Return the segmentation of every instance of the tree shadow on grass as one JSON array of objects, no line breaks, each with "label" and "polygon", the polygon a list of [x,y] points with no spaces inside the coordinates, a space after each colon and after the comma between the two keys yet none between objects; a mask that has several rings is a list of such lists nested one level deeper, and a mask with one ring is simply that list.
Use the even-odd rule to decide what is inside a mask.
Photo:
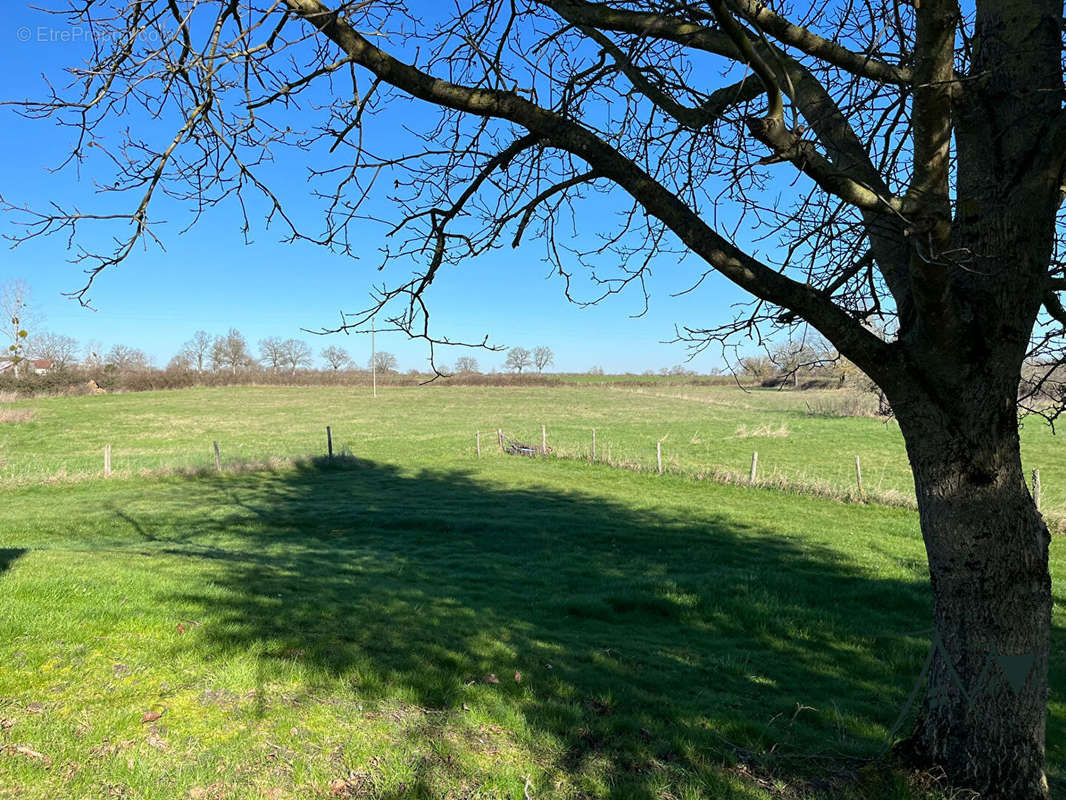
[{"label": "tree shadow on grass", "polygon": [[[175,600],[195,610],[202,625],[195,646],[217,656],[252,651],[269,660],[302,662],[326,694],[342,685],[357,698],[446,712],[425,718],[411,733],[426,742],[470,708],[510,721],[548,774],[564,774],[571,785],[616,797],[656,796],[675,779],[706,793],[727,770],[802,780],[879,753],[917,678],[928,648],[928,635],[904,633],[928,626],[929,590],[921,576],[905,581],[872,578],[837,551],[690,507],[651,513],[597,495],[487,485],[462,472],[403,473],[393,467],[347,459],[303,464],[290,471],[200,481],[211,515],[193,524],[140,516],[134,529],[165,553],[211,559],[219,575],[211,592],[192,589]],[[1048,737],[1064,735],[1062,720],[1052,720]],[[427,773],[418,793],[435,785]]]},{"label": "tree shadow on grass", "polygon": [[0,548],[0,574],[7,571],[17,560],[28,551],[22,548]]}]

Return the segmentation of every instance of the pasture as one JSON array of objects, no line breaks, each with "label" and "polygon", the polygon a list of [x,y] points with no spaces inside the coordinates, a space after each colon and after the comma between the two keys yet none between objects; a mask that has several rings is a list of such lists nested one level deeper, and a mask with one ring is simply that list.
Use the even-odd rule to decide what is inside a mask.
[{"label": "pasture", "polygon": [[[7,405],[17,419],[0,427],[0,797],[37,798],[624,798],[937,797],[936,788],[871,763],[910,719],[905,711],[926,657],[929,596],[924,554],[913,511],[695,480],[712,465],[745,474],[755,448],[762,468],[801,482],[848,489],[859,453],[869,488],[907,494],[909,478],[898,430],[881,420],[808,414],[806,404],[831,404],[835,394],[743,392],[726,387],[565,386],[510,389],[435,386],[387,389],[373,402],[364,389],[248,387],[25,401]],[[1041,468],[1049,505],[1066,499],[1066,468],[1055,441],[1032,422],[1024,430],[1026,458]],[[1066,673],[1053,661],[1048,761],[1054,786],[1066,790]],[[1056,598],[1053,652],[1066,653],[1066,546],[1059,536],[1051,545]],[[561,459],[525,459],[496,454],[495,431],[539,444],[541,423]],[[587,462],[593,427],[600,455],[649,471],[660,439],[669,470],[662,476]],[[323,460],[326,424],[332,425],[339,458]],[[102,448],[112,443],[114,476],[102,479]],[[211,442],[218,440],[226,471],[214,473]],[[474,454],[474,430],[483,431],[483,458]]]},{"label": "pasture", "polygon": [[[864,489],[872,498],[905,505],[913,500],[913,485],[897,423],[870,416],[839,417],[839,410],[873,403],[872,398],[835,391],[741,390],[733,386],[686,386],[667,379],[643,386],[603,380],[594,384],[509,388],[437,385],[385,387],[373,403],[366,387],[221,387],[98,396],[42,398],[0,405],[17,424],[0,423],[0,487],[95,478],[102,474],[104,445],[113,445],[113,468],[123,476],[213,467],[212,441],[220,441],[222,461],[229,466],[277,463],[285,459],[326,453],[325,425],[331,425],[336,448],[362,458],[406,466],[465,465],[474,457],[475,432],[481,430],[484,454],[495,453],[495,431],[539,446],[543,424],[553,453],[566,458],[590,458],[593,428],[597,431],[597,458],[634,469],[655,469],[657,440],[662,442],[664,469],[691,476],[709,476],[715,471],[728,480],[747,481],[753,450],[759,453],[759,479],[772,485],[838,497],[856,495],[855,456],[861,459]],[[1066,515],[1066,449],[1041,420],[1033,418],[1023,422],[1023,455],[1027,470],[1041,469],[1043,511],[1056,522]]]}]

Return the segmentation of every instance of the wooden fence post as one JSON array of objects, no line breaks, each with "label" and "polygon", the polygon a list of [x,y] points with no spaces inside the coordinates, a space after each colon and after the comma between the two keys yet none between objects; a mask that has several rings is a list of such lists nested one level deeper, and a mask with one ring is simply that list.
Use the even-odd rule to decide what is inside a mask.
[{"label": "wooden fence post", "polygon": [[499,452],[503,453],[503,440],[502,429],[497,429],[497,434],[498,446]]},{"label": "wooden fence post", "polygon": [[596,431],[596,430],[592,428],[592,461],[595,462],[597,458]]},{"label": "wooden fence post", "polygon": [[1041,494],[1041,486],[1040,473],[1039,469],[1034,469],[1032,472],[1032,480],[1033,486],[1032,493],[1034,504],[1038,512],[1040,510]]},{"label": "wooden fence post", "polygon": [[331,461],[334,455],[333,450],[333,446],[331,430],[331,426],[326,426],[327,440],[328,457]]},{"label": "wooden fence post", "polygon": [[213,442],[214,455],[216,471],[221,471],[220,452],[219,443],[216,441]]},{"label": "wooden fence post", "polygon": [[757,451],[753,451],[752,459],[749,477],[749,483],[755,483],[757,473],[758,455]]},{"label": "wooden fence post", "polygon": [[860,458],[857,454],[855,457],[855,469],[858,492],[860,496],[864,496],[864,490],[862,478]]},{"label": "wooden fence post", "polygon": [[480,431],[476,431],[476,447],[477,457],[480,458],[481,456],[480,433]]},{"label": "wooden fence post", "polygon": [[547,454],[546,436],[546,426],[542,424],[542,454],[545,455]]},{"label": "wooden fence post", "polygon": [[658,474],[662,475],[663,471],[662,466],[662,462],[661,441],[657,441],[657,466]]},{"label": "wooden fence post", "polygon": [[111,444],[106,444],[104,450],[104,472],[105,476],[110,476],[112,472],[111,461]]}]

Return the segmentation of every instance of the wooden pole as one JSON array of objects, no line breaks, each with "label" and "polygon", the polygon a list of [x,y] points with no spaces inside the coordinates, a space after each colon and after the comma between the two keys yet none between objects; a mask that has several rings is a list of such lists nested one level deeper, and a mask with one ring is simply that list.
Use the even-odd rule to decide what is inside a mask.
[{"label": "wooden pole", "polygon": [[215,440],[213,443],[216,471],[221,471],[220,452],[219,443]]},{"label": "wooden pole", "polygon": [[661,441],[657,441],[657,470],[659,475],[662,475],[663,471],[662,466],[662,462]]},{"label": "wooden pole", "polygon": [[476,445],[477,457],[480,458],[481,456],[480,433],[480,431],[476,431]]},{"label": "wooden pole", "polygon": [[864,496],[864,489],[862,479],[860,457],[856,454],[855,461],[855,469],[858,492],[860,496]]},{"label": "wooden pole", "polygon": [[546,438],[546,426],[542,424],[542,454],[546,455],[547,451]]},{"label": "wooden pole", "polygon": [[595,462],[597,458],[597,452],[596,433],[595,429],[592,429],[592,461]]},{"label": "wooden pole", "polygon": [[105,476],[110,476],[112,472],[111,461],[111,444],[106,444],[104,450],[104,472]]},{"label": "wooden pole", "polygon": [[754,483],[756,479],[757,471],[758,455],[757,451],[753,451],[752,459],[749,477],[749,483]]},{"label": "wooden pole", "polygon": [[328,455],[329,459],[333,459],[333,446],[331,430],[331,426],[326,426]]},{"label": "wooden pole", "polygon": [[503,451],[503,442],[502,429],[497,429],[498,450],[502,453]]},{"label": "wooden pole", "polygon": [[1040,511],[1041,493],[1041,488],[1040,473],[1039,469],[1034,469],[1032,472],[1032,481],[1033,485],[1032,494],[1034,503],[1037,510]]}]

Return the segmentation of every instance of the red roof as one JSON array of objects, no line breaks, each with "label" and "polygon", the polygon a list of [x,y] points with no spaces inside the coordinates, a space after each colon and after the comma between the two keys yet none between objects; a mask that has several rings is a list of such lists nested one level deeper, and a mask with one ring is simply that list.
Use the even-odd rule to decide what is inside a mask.
[{"label": "red roof", "polygon": [[[49,359],[27,359],[19,363],[27,364],[35,369],[50,369],[54,366],[54,361]],[[0,359],[0,371],[7,371],[15,366],[11,358],[5,357]]]}]

